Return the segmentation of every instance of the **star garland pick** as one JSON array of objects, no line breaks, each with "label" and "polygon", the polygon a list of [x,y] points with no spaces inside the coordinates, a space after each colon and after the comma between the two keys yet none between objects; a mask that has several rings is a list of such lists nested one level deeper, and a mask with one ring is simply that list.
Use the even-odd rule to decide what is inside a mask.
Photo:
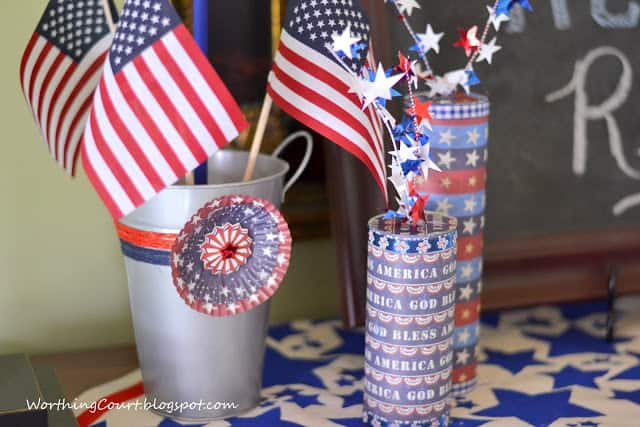
[{"label": "star garland pick", "polygon": [[[427,182],[431,170],[441,171],[438,165],[430,158],[430,147],[428,132],[431,128],[432,117],[430,111],[431,101],[414,96],[413,91],[419,88],[420,81],[428,88],[428,97],[451,97],[460,88],[469,95],[471,88],[481,82],[472,65],[481,62],[493,63],[493,55],[502,49],[495,35],[487,42],[491,28],[498,32],[502,23],[509,20],[509,12],[517,5],[531,11],[529,0],[495,0],[494,5],[487,5],[488,17],[484,26],[475,25],[459,30],[459,37],[453,46],[463,48],[467,61],[466,66],[439,75],[434,74],[426,56],[432,52],[438,54],[444,33],[437,33],[428,22],[424,33],[416,33],[408,20],[415,9],[422,9],[417,0],[390,0],[414,42],[408,50],[417,54],[424,68],[420,67],[417,61],[400,50],[397,65],[386,70],[380,63],[375,69],[364,68],[358,72],[350,69],[343,59],[353,59],[364,47],[360,38],[353,35],[349,24],[341,33],[335,33],[327,47],[339,63],[353,77],[349,92],[356,94],[361,101],[363,109],[373,106],[392,141],[394,148],[390,153],[392,160],[389,179],[397,194],[398,209],[387,211],[384,218],[405,221],[415,225],[424,220],[424,208],[430,195],[417,192],[418,185]],[[387,102],[402,94],[394,87],[402,81],[406,84],[409,107],[405,109],[405,116],[398,122],[387,108]],[[453,160],[438,153],[440,164],[449,169]],[[453,138],[453,134],[442,137]]]}]

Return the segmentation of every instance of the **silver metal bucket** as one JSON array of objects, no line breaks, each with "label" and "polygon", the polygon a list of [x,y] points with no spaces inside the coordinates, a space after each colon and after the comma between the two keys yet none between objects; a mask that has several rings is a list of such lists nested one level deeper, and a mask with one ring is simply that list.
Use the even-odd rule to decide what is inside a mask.
[{"label": "silver metal bucket", "polygon": [[[197,312],[186,305],[173,286],[170,267],[135,260],[125,256],[125,266],[128,278],[131,309],[138,356],[147,398],[155,411],[180,420],[205,421],[232,416],[254,408],[260,401],[263,361],[270,302],[266,302],[247,312],[227,317],[213,317]],[[208,163],[208,185],[195,186],[177,185],[169,187],[131,214],[121,220],[122,224],[133,229],[161,233],[177,233],[191,216],[208,201],[219,196],[234,194],[252,195],[269,200],[279,208],[285,193],[295,182],[308,164],[312,148],[312,137],[306,132],[298,132],[291,135],[281,143],[272,156],[260,155],[257,162],[253,181],[241,182],[248,156],[247,152],[225,150],[217,153]],[[297,171],[285,185],[284,180],[289,167],[288,163],[276,157],[286,146],[297,138],[305,138],[307,143],[306,153]]]}]

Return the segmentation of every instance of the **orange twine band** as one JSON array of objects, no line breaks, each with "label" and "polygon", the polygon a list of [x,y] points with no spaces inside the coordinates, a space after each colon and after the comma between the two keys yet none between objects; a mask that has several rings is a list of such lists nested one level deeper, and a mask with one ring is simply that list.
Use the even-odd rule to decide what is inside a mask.
[{"label": "orange twine band", "polygon": [[135,246],[156,249],[171,250],[175,240],[178,234],[152,232],[150,231],[145,231],[129,227],[120,223],[116,223],[116,228],[119,238],[124,241]]}]

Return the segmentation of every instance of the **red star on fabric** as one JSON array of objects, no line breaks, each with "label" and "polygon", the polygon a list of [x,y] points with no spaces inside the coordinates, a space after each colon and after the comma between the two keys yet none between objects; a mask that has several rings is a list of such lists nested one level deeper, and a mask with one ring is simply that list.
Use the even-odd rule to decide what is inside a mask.
[{"label": "red star on fabric", "polygon": [[[414,96],[415,113],[418,123],[420,123],[424,120],[431,122],[433,119],[429,111],[432,101],[421,102],[419,98]],[[410,108],[405,111],[409,114],[413,114],[414,113]]]},{"label": "red star on fabric", "polygon": [[454,47],[463,47],[465,51],[466,56],[468,57],[480,47],[480,41],[477,37],[478,26],[476,25],[467,30],[461,29],[458,30],[460,36],[459,40],[455,42]]}]

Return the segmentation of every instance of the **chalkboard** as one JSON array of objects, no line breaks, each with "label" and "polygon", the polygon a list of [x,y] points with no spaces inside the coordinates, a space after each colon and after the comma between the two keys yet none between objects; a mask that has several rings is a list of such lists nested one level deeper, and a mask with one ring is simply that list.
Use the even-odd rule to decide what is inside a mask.
[{"label": "chalkboard", "polygon": [[[535,12],[529,13],[515,6],[509,22],[498,35],[497,44],[503,48],[493,56],[494,64],[476,63],[475,70],[483,84],[474,88],[491,98],[491,114],[486,238],[491,241],[576,231],[595,231],[640,225],[640,88],[635,75],[640,69],[640,3],[634,0],[601,0],[581,1],[558,0],[532,1]],[[462,0],[430,0],[421,2],[423,9],[413,13],[410,19],[417,32],[423,32],[428,21],[437,32],[445,32],[440,55],[429,54],[436,73],[462,67],[466,62],[462,49],[451,47],[457,38],[457,29],[477,24],[482,28],[487,16],[485,2]],[[392,47],[410,46],[408,36],[390,6],[385,12]]]}]

